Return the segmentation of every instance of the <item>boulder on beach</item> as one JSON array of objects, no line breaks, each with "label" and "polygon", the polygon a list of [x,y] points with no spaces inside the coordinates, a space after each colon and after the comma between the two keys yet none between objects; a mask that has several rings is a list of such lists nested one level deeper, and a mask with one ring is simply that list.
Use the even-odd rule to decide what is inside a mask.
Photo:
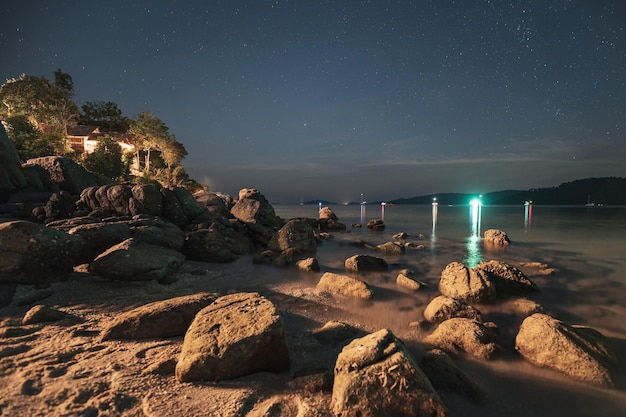
[{"label": "boulder on beach", "polygon": [[387,255],[401,255],[405,253],[405,246],[394,242],[386,242],[376,246],[376,250],[381,253]]},{"label": "boulder on beach", "polygon": [[424,416],[442,417],[448,415],[447,410],[428,379],[419,367],[401,340],[396,337],[390,330],[384,329],[354,340],[343,349],[337,358],[334,371],[335,376],[331,401],[331,407],[335,415],[344,417],[377,416],[399,417]]},{"label": "boulder on beach", "polygon": [[358,254],[360,255],[355,255],[345,260],[344,264],[346,271],[355,272],[377,272],[386,271],[388,268],[388,263],[384,259],[368,255]]},{"label": "boulder on beach", "polygon": [[213,222],[206,228],[200,228],[187,233],[186,239],[181,250],[188,259],[205,262],[217,262],[222,263],[234,261],[238,256],[251,252],[253,247],[253,242],[249,235],[241,230],[241,225],[235,221],[220,217]]},{"label": "boulder on beach", "polygon": [[417,291],[426,286],[424,282],[414,279],[408,276],[408,274],[403,273],[399,273],[396,278],[396,284],[401,287],[408,289],[412,291]]},{"label": "boulder on beach", "polygon": [[290,362],[283,322],[275,307],[270,301],[256,293],[236,293],[219,298],[198,313],[185,334],[182,350],[176,368],[176,379],[181,382],[187,382],[204,380],[215,381],[235,378],[259,372],[283,372],[289,369]]},{"label": "boulder on beach", "polygon": [[495,286],[484,271],[468,268],[464,265],[458,262],[452,262],[442,271],[439,284],[439,289],[442,294],[450,297],[460,299],[468,302],[487,303],[495,301],[496,295],[496,290]]},{"label": "boulder on beach", "polygon": [[484,232],[483,237],[483,241],[485,246],[493,248],[504,247],[510,244],[510,240],[506,232],[496,229],[489,229]]},{"label": "boulder on beach", "polygon": [[373,297],[373,292],[367,283],[358,279],[344,275],[329,272],[325,272],[320,279],[316,287],[318,290],[327,292],[333,295],[338,295],[357,299],[368,300]]},{"label": "boulder on beach", "polygon": [[119,315],[103,329],[100,336],[101,340],[128,339],[168,338],[172,337],[183,336],[197,313],[217,299],[220,295],[216,293],[200,293],[187,296],[183,296],[150,303],[133,309]]},{"label": "boulder on beach", "polygon": [[154,280],[161,281],[180,269],[185,258],[180,252],[171,249],[130,238],[110,248],[98,256],[88,266],[89,273],[113,280],[126,281],[133,281]]},{"label": "boulder on beach", "polygon": [[72,272],[82,244],[82,238],[29,221],[16,220],[8,222],[0,223],[0,247],[2,251],[0,258],[0,283],[13,283],[28,284],[49,282],[65,280]]},{"label": "boulder on beach", "polygon": [[487,262],[481,262],[478,266],[474,267],[475,272],[479,270],[485,272],[490,280],[495,286],[498,297],[505,296],[516,296],[521,294],[538,290],[537,285],[533,282],[521,271],[515,267],[500,261],[492,260]]},{"label": "boulder on beach", "polygon": [[289,249],[293,249],[300,253],[308,253],[315,252],[317,247],[314,230],[307,221],[296,219],[291,219],[275,233],[268,243],[268,248],[275,251],[280,252]]},{"label": "boulder on beach", "polygon": [[569,325],[546,314],[537,313],[528,317],[523,321],[515,340],[515,348],[525,359],[537,366],[550,368],[562,373],[580,382],[606,388],[615,386],[615,377],[618,367],[618,357],[609,339],[594,329],[586,327]]},{"label": "boulder on beach", "polygon": [[426,307],[423,314],[425,319],[429,322],[434,323],[439,323],[455,317],[462,317],[482,322],[482,316],[479,310],[460,299],[441,295],[434,298]]},{"label": "boulder on beach", "polygon": [[448,353],[457,355],[465,353],[470,356],[480,359],[491,359],[502,351],[493,332],[483,324],[475,320],[464,318],[451,318],[439,324],[435,331],[423,339],[423,343],[429,346],[440,349]]}]

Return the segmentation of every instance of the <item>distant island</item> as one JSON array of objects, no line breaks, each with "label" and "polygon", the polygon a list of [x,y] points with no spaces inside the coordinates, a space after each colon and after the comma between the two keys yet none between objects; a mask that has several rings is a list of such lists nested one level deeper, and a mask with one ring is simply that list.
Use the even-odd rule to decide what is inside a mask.
[{"label": "distant island", "polygon": [[[626,205],[626,178],[616,177],[582,179],[564,183],[556,187],[538,188],[527,190],[507,190],[491,192],[483,194],[481,199],[484,205],[519,205],[529,202],[540,205],[578,205],[583,206]],[[452,205],[465,205],[477,194],[453,193],[440,193],[408,198],[401,198],[384,202],[388,204],[409,205],[431,204],[435,198],[439,204]],[[300,204],[312,204],[335,205],[339,203],[324,200],[310,200]],[[376,204],[380,205],[383,201],[375,201],[366,204]],[[347,204],[361,204],[355,202]]]}]

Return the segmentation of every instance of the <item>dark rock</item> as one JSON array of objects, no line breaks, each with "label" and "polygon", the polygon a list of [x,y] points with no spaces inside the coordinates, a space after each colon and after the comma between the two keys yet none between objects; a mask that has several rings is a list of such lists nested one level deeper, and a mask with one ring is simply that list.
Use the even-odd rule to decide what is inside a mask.
[{"label": "dark rock", "polygon": [[463,372],[446,353],[438,349],[434,349],[426,353],[420,362],[420,367],[428,377],[436,390],[449,392],[468,399],[477,404],[485,404],[487,400],[487,394],[484,389]]},{"label": "dark rock", "polygon": [[364,255],[355,255],[345,260],[344,264],[346,271],[359,272],[377,272],[386,271],[388,268],[388,264],[384,259],[368,255]]},{"label": "dark rock", "polygon": [[367,226],[368,229],[377,230],[383,230],[385,229],[385,225],[383,221],[378,219],[375,219],[368,221]]},{"label": "dark rock", "polygon": [[[58,185],[60,189],[68,192],[72,195],[79,195],[85,188],[102,185],[104,180],[103,178],[88,171],[80,165],[68,158],[56,156],[47,156],[28,160],[26,164],[34,164],[42,166],[50,174],[50,178]],[[107,183],[114,184],[114,180],[108,180]]]},{"label": "dark rock", "polygon": [[487,262],[482,262],[473,269],[484,271],[495,286],[498,297],[505,296],[517,296],[526,292],[538,291],[537,285],[525,276],[523,272],[513,266],[500,261],[492,260]]},{"label": "dark rock", "polygon": [[386,255],[401,255],[405,253],[405,246],[401,245],[394,242],[385,242],[387,243],[380,244],[375,247],[377,251]]},{"label": "dark rock", "polygon": [[308,222],[299,220],[292,219],[279,229],[270,240],[268,244],[269,249],[280,252],[290,248],[294,249],[300,253],[310,253],[316,251],[316,243],[314,231]]},{"label": "dark rock", "polygon": [[39,283],[57,281],[66,279],[72,273],[82,242],[82,238],[32,222],[18,220],[0,224],[0,247],[2,247],[2,255],[0,259],[0,282],[9,282],[26,284],[31,283]]}]

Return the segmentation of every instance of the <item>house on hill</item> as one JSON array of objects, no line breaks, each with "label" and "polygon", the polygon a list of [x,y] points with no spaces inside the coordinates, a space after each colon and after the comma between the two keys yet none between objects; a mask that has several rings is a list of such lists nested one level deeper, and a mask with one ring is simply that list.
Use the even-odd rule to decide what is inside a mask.
[{"label": "house on hill", "polygon": [[[81,153],[88,154],[94,152],[98,143],[98,139],[104,135],[97,126],[83,125],[76,125],[68,128],[67,142],[72,149]],[[123,152],[134,152],[135,148],[124,134],[112,134],[111,136],[118,144],[121,147]]]}]

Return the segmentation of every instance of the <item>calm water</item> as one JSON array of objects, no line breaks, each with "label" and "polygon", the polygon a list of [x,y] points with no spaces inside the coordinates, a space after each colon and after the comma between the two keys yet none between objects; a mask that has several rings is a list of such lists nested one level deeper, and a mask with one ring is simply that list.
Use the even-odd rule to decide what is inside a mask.
[{"label": "calm water", "polygon": [[[316,256],[323,271],[342,272],[344,259],[355,254],[372,252],[352,244],[358,240],[376,244],[393,240],[392,235],[402,231],[410,235],[406,240],[423,245],[423,249],[408,249],[404,255],[384,258],[392,265],[388,272],[367,275],[362,278],[374,288],[374,301],[365,305],[342,300],[336,303],[345,312],[338,320],[354,320],[374,330],[389,328],[409,344],[420,340],[419,331],[412,330],[408,323],[421,319],[424,308],[432,298],[438,295],[437,286],[441,272],[449,262],[458,261],[472,267],[481,261],[494,259],[517,265],[522,262],[542,262],[557,270],[554,275],[540,275],[536,269],[519,267],[541,290],[528,297],[542,305],[547,313],[568,323],[593,327],[609,337],[626,363],[626,207],[484,206],[474,211],[468,206],[438,206],[434,222],[432,206],[365,206],[363,213],[358,206],[329,206],[348,228],[347,233],[333,233],[333,238],[319,245]],[[473,406],[453,395],[443,393],[444,400],[454,416],[532,416],[543,417],[561,415],[576,416],[626,416],[626,376],[623,368],[618,378],[618,390],[601,390],[574,383],[555,372],[534,367],[514,354],[514,339],[522,320],[502,305],[479,307],[485,319],[494,322],[499,326],[501,340],[508,352],[502,359],[479,363],[475,361],[456,361],[459,365],[489,392],[489,404],[485,407]],[[400,289],[394,283],[399,268],[411,268],[415,277],[428,283],[429,288],[414,293]],[[497,251],[485,249],[481,240],[484,231],[492,228],[505,230],[512,242],[506,249]],[[318,217],[318,206],[274,205],[275,212],[285,219],[297,217]],[[366,224],[369,219],[383,219],[386,227],[383,233],[350,226],[356,223]],[[302,284],[314,286],[320,276],[303,274]]]},{"label": "calm water", "polygon": [[[472,267],[484,260],[498,259],[513,264],[530,261],[545,263],[559,271],[553,277],[531,276],[543,290],[534,298],[563,318],[578,324],[591,325],[604,331],[621,335],[626,338],[626,224],[626,207],[602,207],[510,206],[481,206],[477,214],[470,206],[438,206],[433,214],[433,207],[424,205],[376,206],[332,205],[331,209],[348,228],[349,233],[334,233],[334,239],[341,244],[322,244],[317,252],[322,268],[342,270],[345,258],[365,251],[348,244],[357,240],[362,240],[376,244],[392,240],[394,234],[403,231],[410,235],[407,240],[424,245],[424,250],[409,250],[402,256],[386,260],[415,271],[417,277],[436,286],[442,269],[450,262],[458,261]],[[513,243],[504,250],[495,252],[485,249],[480,238],[484,231],[492,228],[505,231]],[[318,207],[310,205],[274,205],[276,214],[286,219],[297,217],[317,217]],[[365,227],[357,228],[350,225],[358,223],[366,224],[369,219],[383,219],[386,226],[384,232],[373,232]],[[390,274],[374,284],[394,291],[395,274]]]}]

